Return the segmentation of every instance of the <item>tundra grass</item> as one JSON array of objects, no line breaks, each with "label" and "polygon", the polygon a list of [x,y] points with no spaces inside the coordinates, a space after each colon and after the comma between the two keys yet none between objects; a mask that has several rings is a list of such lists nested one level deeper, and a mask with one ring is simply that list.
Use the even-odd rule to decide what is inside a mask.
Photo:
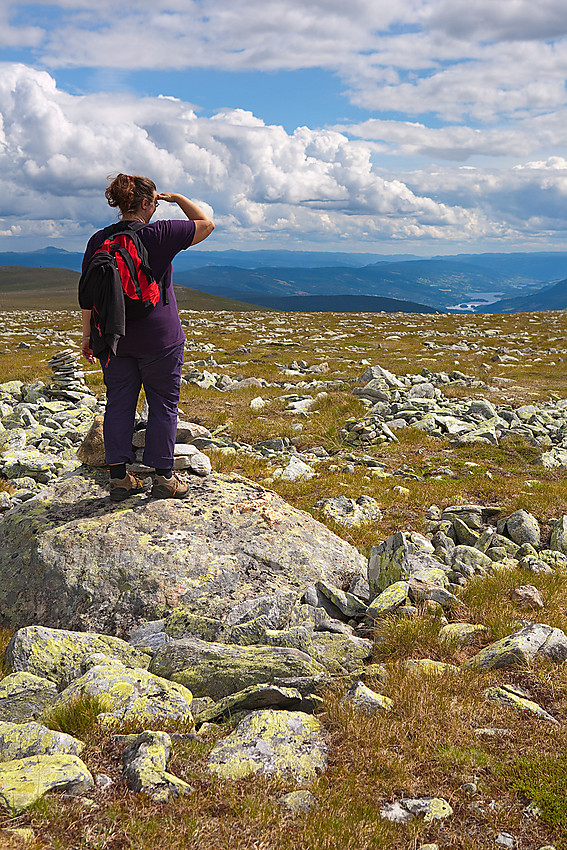
[{"label": "tundra grass", "polygon": [[[193,787],[193,795],[162,806],[126,790],[121,773],[122,740],[114,735],[132,728],[105,729],[96,723],[96,709],[81,732],[87,745],[84,758],[91,771],[112,777],[114,785],[89,795],[94,804],[53,795],[15,819],[3,814],[0,827],[32,827],[38,847],[65,850],[154,850],[166,842],[171,850],[208,847],[212,850],[382,850],[415,850],[425,843],[465,850],[487,850],[502,830],[514,834],[519,848],[534,850],[548,844],[567,849],[567,805],[565,797],[567,736],[567,665],[543,664],[509,672],[452,674],[430,677],[405,669],[406,659],[427,657],[459,665],[486,644],[508,633],[524,621],[545,622],[567,631],[565,577],[499,570],[492,576],[474,579],[459,595],[463,604],[449,613],[449,618],[487,625],[487,633],[468,646],[446,645],[439,638],[442,619],[424,608],[411,620],[387,619],[377,626],[375,659],[387,667],[386,685],[369,677],[367,684],[393,699],[393,712],[372,716],[351,710],[341,699],[348,683],[338,683],[325,694],[320,718],[330,745],[328,770],[310,786],[319,804],[309,813],[292,815],[279,805],[281,795],[296,788],[293,782],[258,779],[229,783],[208,775],[205,760],[217,740],[231,731],[231,724],[221,724],[198,740],[175,741],[169,768]],[[332,389],[307,418],[285,413],[284,394],[312,394],[312,374],[286,374],[292,360],[330,364],[324,379],[355,382],[370,362],[400,374],[457,370],[485,383],[481,388],[447,386],[446,394],[456,398],[483,397],[513,406],[567,397],[567,312],[530,315],[426,316],[182,312],[187,337],[186,368],[212,354],[218,365],[211,371],[278,382],[276,387],[254,387],[231,393],[183,385],[181,415],[210,429],[222,428],[233,440],[249,443],[284,436],[294,439],[300,452],[323,445],[330,457],[312,462],[316,477],[291,483],[272,476],[283,460],[209,451],[215,470],[246,475],[319,519],[365,554],[394,530],[425,530],[429,505],[476,503],[498,505],[502,517],[521,507],[537,515],[547,536],[553,519],[567,512],[566,471],[545,471],[538,461],[540,451],[520,440],[503,440],[499,446],[455,446],[412,428],[397,432],[399,443],[352,450],[337,437],[346,418],[363,415],[366,409],[352,394],[348,383]],[[80,321],[76,311],[22,310],[3,314],[0,323],[0,381],[49,379],[48,359],[56,350],[80,346]],[[455,814],[442,822],[395,825],[380,817],[380,808],[389,801],[416,796],[444,796]],[[383,519],[353,529],[324,518],[315,502],[333,495],[355,498],[364,493],[375,498]],[[484,699],[485,688],[507,682],[521,687],[561,723],[556,727]],[[533,584],[540,592],[545,606],[536,612],[518,607],[509,596],[517,584]],[[99,368],[85,366],[86,382],[96,393],[104,393]],[[364,453],[384,470],[377,475],[359,460]],[[255,395],[269,402],[258,413],[249,408]],[[486,727],[508,731],[491,736],[481,731]],[[59,720],[69,730],[77,718]],[[13,839],[0,832],[0,845]]]}]

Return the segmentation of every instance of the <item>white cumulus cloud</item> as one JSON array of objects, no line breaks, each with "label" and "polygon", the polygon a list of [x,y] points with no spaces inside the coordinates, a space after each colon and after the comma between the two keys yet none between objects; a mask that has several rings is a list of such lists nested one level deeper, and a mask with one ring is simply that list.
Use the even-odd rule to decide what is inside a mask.
[{"label": "white cumulus cloud", "polygon": [[36,230],[55,220],[73,223],[67,233],[86,232],[96,223],[109,219],[103,193],[108,173],[121,171],[149,174],[162,190],[175,189],[211,206],[225,239],[245,244],[284,233],[287,239],[320,239],[322,232],[335,238],[355,237],[363,229],[375,238],[387,238],[410,229],[419,236],[443,231],[448,238],[474,225],[475,217],[463,209],[415,192],[399,179],[388,179],[378,174],[372,163],[372,146],[334,130],[314,130],[303,126],[288,134],[281,126],[267,124],[243,109],[225,110],[210,117],[199,116],[190,104],[170,98],[138,98],[131,96],[71,95],[59,90],[50,74],[21,65],[4,65],[0,77],[0,116],[2,120],[0,159],[5,185],[2,230],[29,221]]}]

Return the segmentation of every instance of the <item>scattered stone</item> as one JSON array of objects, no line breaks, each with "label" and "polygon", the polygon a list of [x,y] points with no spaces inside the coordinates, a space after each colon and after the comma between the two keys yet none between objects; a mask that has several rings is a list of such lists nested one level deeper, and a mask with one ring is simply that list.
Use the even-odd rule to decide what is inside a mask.
[{"label": "scattered stone", "polygon": [[477,670],[500,669],[507,669],[526,664],[534,660],[538,657],[551,659],[560,663],[567,659],[567,638],[562,631],[543,624],[530,624],[509,636],[493,643],[483,649],[463,665]]},{"label": "scattered stone", "polygon": [[512,848],[516,846],[516,839],[510,833],[504,832],[500,832],[495,839],[495,843],[500,846],[508,848]]},{"label": "scattered stone", "polygon": [[540,528],[536,518],[525,510],[518,510],[506,519],[506,529],[511,539],[520,546],[528,543],[537,548],[540,544]]},{"label": "scattered stone", "polygon": [[430,822],[434,820],[441,820],[451,816],[453,814],[453,810],[447,801],[441,798],[419,798],[402,800],[383,806],[380,810],[380,814],[384,818],[397,823],[406,823],[411,821],[418,817],[423,817],[425,822]]},{"label": "scattered stone", "polygon": [[393,701],[389,698],[375,692],[369,688],[362,682],[359,681],[354,683],[342,698],[342,702],[351,704],[355,707],[363,710],[370,714],[380,711],[390,711],[393,706]]},{"label": "scattered stone", "polygon": [[77,452],[78,459],[84,464],[93,467],[105,467],[106,463],[105,458],[105,450],[103,432],[103,415],[100,414],[95,416],[91,425]]},{"label": "scattered stone", "polygon": [[544,603],[540,593],[536,587],[530,585],[515,587],[510,593],[510,599],[514,602],[521,606],[531,608],[536,610],[544,607]]},{"label": "scattered stone", "polygon": [[154,802],[165,803],[172,798],[190,794],[193,790],[187,783],[167,772],[166,767],[171,751],[171,738],[167,733],[158,731],[145,731],[139,735],[133,743],[127,747],[122,756],[125,777],[129,788],[138,793],[143,793],[151,798]]},{"label": "scattered stone", "polygon": [[317,799],[309,790],[301,790],[288,793],[278,799],[279,804],[294,814],[306,813],[316,808],[319,804]]},{"label": "scattered stone", "polygon": [[473,641],[476,637],[489,631],[485,625],[453,622],[445,625],[440,629],[439,636],[440,640],[459,645],[465,645]]},{"label": "scattered stone", "polygon": [[493,687],[486,689],[485,694],[486,699],[494,701],[503,706],[513,708],[517,710],[533,714],[540,719],[548,721],[554,724],[559,724],[557,720],[540,706],[526,696],[524,692],[510,685],[504,685],[500,687]]}]

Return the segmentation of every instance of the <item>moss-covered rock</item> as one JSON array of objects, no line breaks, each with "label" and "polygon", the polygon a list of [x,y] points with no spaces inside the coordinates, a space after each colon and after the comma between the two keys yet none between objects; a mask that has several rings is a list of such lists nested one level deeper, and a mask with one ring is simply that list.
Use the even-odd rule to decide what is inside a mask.
[{"label": "moss-covered rock", "polygon": [[13,671],[24,671],[53,681],[60,687],[68,684],[82,674],[82,665],[89,656],[98,653],[117,660],[130,667],[137,668],[147,668],[151,657],[118,638],[99,634],[74,632],[37,626],[29,626],[18,630],[13,636],[6,650],[6,661]]},{"label": "moss-covered rock", "polygon": [[443,675],[449,673],[458,673],[460,668],[449,663],[442,662],[435,660],[426,658],[424,659],[409,659],[404,662],[404,666],[410,671],[423,673],[427,675]]},{"label": "moss-covered rock", "polygon": [[479,670],[497,669],[501,668],[506,669],[529,663],[538,657],[551,659],[560,662],[567,660],[567,636],[560,630],[544,624],[532,624],[484,648],[462,666]]},{"label": "moss-covered rock", "polygon": [[178,606],[201,616],[222,619],[237,602],[280,591],[299,591],[320,579],[339,586],[346,573],[361,574],[366,562],[359,552],[305,512],[293,508],[274,493],[231,473],[189,479],[189,497],[185,500],[151,500],[143,493],[119,504],[109,501],[104,471],[80,469],[73,475],[61,478],[12,511],[2,520],[3,544],[0,550],[0,611],[5,624],[14,627],[32,623],[119,635],[129,634],[140,621],[159,619]]},{"label": "moss-covered rock", "polygon": [[464,645],[472,641],[478,636],[483,634],[489,631],[485,625],[460,622],[453,622],[442,626],[439,633],[439,637],[442,642],[451,643],[458,645]]},{"label": "moss-covered rock", "polygon": [[567,555],[567,516],[564,515],[555,523],[551,533],[550,548],[551,549],[563,554],[563,555]]},{"label": "moss-covered rock", "polygon": [[186,637],[194,637],[208,641],[213,641],[217,640],[223,629],[223,621],[195,614],[182,608],[176,608],[167,618],[165,622],[164,629],[165,633],[170,637],[174,639],[178,639]]},{"label": "moss-covered rock", "polygon": [[84,694],[103,697],[106,710],[97,716],[100,723],[136,722],[143,726],[158,719],[177,719],[192,721],[191,707],[192,693],[182,685],[162,678],[142,669],[127,668],[118,661],[109,660],[92,667],[82,676],[71,683],[59,696],[54,708],[66,705]]},{"label": "moss-covered rock", "polygon": [[61,732],[53,731],[38,723],[32,721],[21,724],[6,722],[0,722],[0,762],[8,761],[38,755],[66,754],[80,755],[84,747],[84,743],[69,735]]},{"label": "moss-covered rock", "polygon": [[13,673],[0,680],[0,720],[15,723],[22,723],[40,716],[57,698],[57,688],[55,683],[45,678],[22,671]]},{"label": "moss-covered rock", "polygon": [[224,779],[239,779],[254,775],[287,778],[293,777],[298,783],[312,780],[326,767],[327,749],[321,725],[317,719],[301,712],[277,711],[266,709],[254,712],[241,721],[236,730],[216,745],[209,756],[208,769]]},{"label": "moss-covered rock", "polygon": [[386,616],[405,604],[407,600],[409,591],[409,582],[406,580],[394,582],[383,591],[371,602],[366,611],[366,616],[371,620],[377,620]]},{"label": "moss-covered rock", "polygon": [[217,700],[255,684],[271,684],[277,679],[287,679],[295,677],[311,677],[324,672],[323,666],[301,651],[292,648],[260,646],[237,646],[201,641],[197,639],[183,639],[169,643],[157,651],[150,665],[150,670],[154,673],[184,685],[196,696],[209,696]]},{"label": "moss-covered rock", "polygon": [[365,611],[367,606],[364,602],[353,594],[331,585],[327,582],[323,581],[316,582],[317,589],[339,609],[342,615],[348,619],[362,615]]},{"label": "moss-covered rock", "polygon": [[364,667],[364,662],[371,658],[373,646],[371,641],[358,637],[326,632],[313,633],[312,641],[321,662],[331,671],[330,665],[339,665],[340,669],[353,673],[360,673]]},{"label": "moss-covered rock", "polygon": [[390,711],[393,706],[393,701],[387,697],[376,692],[367,687],[363,682],[358,681],[354,683],[341,700],[346,703],[350,703],[355,707],[361,709],[371,714],[381,711]]},{"label": "moss-covered rock", "polygon": [[435,820],[441,820],[453,815],[453,810],[447,801],[442,798],[430,798],[403,799],[385,806],[381,808],[380,813],[382,817],[394,822],[403,823],[411,821],[418,817],[422,817],[426,823]]},{"label": "moss-covered rock", "polygon": [[397,532],[377,546],[372,548],[368,564],[368,580],[372,599],[393,584],[405,580],[409,577],[409,566],[408,561],[409,549],[405,533]]},{"label": "moss-covered rock", "polygon": [[510,685],[506,685],[499,687],[492,687],[485,690],[485,698],[496,702],[500,705],[513,708],[519,711],[526,712],[534,715],[540,719],[557,724],[557,720],[538,704],[525,695],[522,691],[517,689]]},{"label": "moss-covered rock", "polygon": [[171,739],[167,733],[159,731],[144,731],[126,749],[123,754],[124,774],[129,788],[135,792],[147,794],[154,802],[167,803],[171,798],[188,795],[192,792],[192,788],[184,781],[167,772],[166,768],[171,751]]},{"label": "moss-covered rock", "polygon": [[64,792],[75,795],[85,793],[94,787],[93,778],[84,763],[76,756],[65,754],[36,756],[0,763],[0,803],[16,814],[30,806],[48,792],[55,791]]}]

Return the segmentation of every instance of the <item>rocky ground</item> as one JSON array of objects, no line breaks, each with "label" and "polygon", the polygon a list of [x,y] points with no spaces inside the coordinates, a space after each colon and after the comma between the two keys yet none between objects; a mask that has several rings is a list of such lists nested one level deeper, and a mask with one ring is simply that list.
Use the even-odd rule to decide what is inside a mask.
[{"label": "rocky ground", "polygon": [[[7,645],[0,689],[0,800],[5,808],[4,839],[40,847],[154,847],[164,825],[171,822],[172,847],[289,847],[299,839],[307,848],[567,847],[567,811],[564,804],[567,698],[567,507],[564,478],[567,459],[566,324],[563,313],[523,317],[277,316],[262,314],[184,314],[188,340],[176,464],[190,479],[187,502],[152,501],[146,492],[117,506],[106,495],[100,427],[104,401],[97,372],[80,368],[75,356],[77,333],[65,314],[18,313],[3,321],[0,337],[6,380],[0,386],[0,607]],[[145,415],[141,407],[133,445],[143,448]]]}]

